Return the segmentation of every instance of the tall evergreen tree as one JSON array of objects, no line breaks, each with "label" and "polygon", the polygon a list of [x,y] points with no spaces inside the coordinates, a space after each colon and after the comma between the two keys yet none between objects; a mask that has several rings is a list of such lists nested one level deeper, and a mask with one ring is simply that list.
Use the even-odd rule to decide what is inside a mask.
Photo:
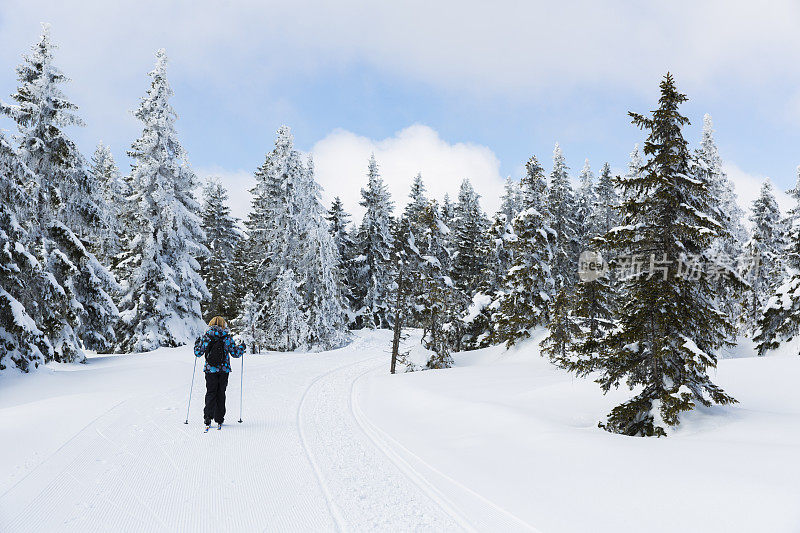
[{"label": "tall evergreen tree", "polygon": [[362,199],[360,203],[366,210],[357,235],[357,243],[359,254],[357,261],[357,286],[356,300],[358,304],[356,312],[359,317],[358,326],[372,328],[389,328],[391,302],[389,301],[392,279],[391,262],[392,240],[391,226],[393,205],[389,193],[380,176],[376,160],[372,154],[368,166],[368,182],[366,188],[361,189]]},{"label": "tall evergreen tree", "polygon": [[458,309],[462,308],[463,304],[447,272],[449,253],[446,246],[449,231],[441,220],[438,204],[431,200],[420,214],[415,237],[416,248],[421,260],[417,266],[416,294],[414,299],[423,331],[422,345],[433,352],[426,366],[431,369],[447,368],[452,367],[451,346],[460,349],[460,328],[458,324]]},{"label": "tall evergreen tree", "polygon": [[62,128],[83,123],[74,112],[78,108],[66,98],[58,86],[69,80],[53,62],[54,46],[50,40],[49,25],[44,24],[42,36],[17,69],[19,87],[12,97],[17,104],[0,104],[0,112],[9,116],[17,123],[19,133],[16,137],[22,160],[35,177],[36,192],[33,235],[37,259],[60,287],[59,295],[48,303],[48,320],[39,323],[54,349],[54,358],[59,361],[79,361],[83,359],[82,347],[105,351],[114,339],[113,324],[119,312],[109,294],[117,288],[115,280],[91,251],[109,226],[109,215],[101,196],[102,190],[87,168],[86,162],[74,142],[66,134]]},{"label": "tall evergreen tree", "polygon": [[237,291],[236,264],[235,251],[241,236],[236,227],[237,221],[231,215],[227,204],[228,192],[218,179],[210,178],[203,188],[203,201],[201,213],[201,222],[205,237],[204,244],[209,254],[200,258],[200,273],[208,289],[209,297],[202,302],[201,308],[205,317],[222,316],[232,318],[239,314],[239,302],[236,297]]},{"label": "tall evergreen tree", "polygon": [[269,299],[270,305],[268,310],[262,309],[261,313],[264,324],[262,342],[272,349],[280,351],[291,351],[306,347],[309,339],[308,322],[308,316],[302,309],[302,297],[298,290],[298,284],[290,267],[281,271],[273,284],[269,288],[271,292]]},{"label": "tall evergreen tree", "polygon": [[521,209],[521,205],[522,201],[520,188],[518,183],[516,183],[510,176],[506,179],[504,193],[501,198],[501,202],[499,212],[505,215],[506,221],[510,224],[514,217],[518,214]]},{"label": "tall evergreen tree", "polygon": [[113,222],[108,229],[99,236],[99,251],[98,256],[105,265],[113,265],[117,256],[123,251],[123,245],[129,230],[125,207],[131,192],[129,184],[123,178],[115,162],[110,148],[101,142],[97,146],[91,160],[90,172],[102,190],[102,197],[110,218]]},{"label": "tall evergreen tree", "polygon": [[579,184],[576,196],[576,209],[574,215],[576,231],[576,239],[578,243],[578,252],[583,251],[589,245],[589,241],[597,235],[597,229],[594,224],[593,212],[597,201],[595,190],[594,174],[591,169],[588,158],[587,158],[579,176]]},{"label": "tall evergreen tree", "polygon": [[309,327],[309,344],[324,349],[330,349],[341,346],[346,339],[348,305],[346,299],[345,277],[339,267],[340,261],[338,250],[329,231],[325,217],[327,212],[320,201],[321,188],[315,179],[313,160],[309,157],[302,176],[302,205],[300,211],[303,221],[302,227],[305,238],[302,261],[298,267],[304,275],[303,286],[304,309],[308,313]]},{"label": "tall evergreen tree", "polygon": [[[355,265],[356,245],[350,230],[351,222],[351,215],[345,210],[340,197],[336,196],[327,214],[328,227],[335,246],[338,252],[339,262],[338,266],[344,281],[344,292],[349,302],[349,308],[352,309],[355,305],[354,297],[357,274]],[[352,316],[349,321],[352,322]]]},{"label": "tall evergreen tree", "polygon": [[554,240],[552,244],[552,273],[556,289],[566,286],[571,286],[576,279],[576,268],[579,250],[579,240],[575,216],[577,208],[574,194],[567,171],[568,171],[560,146],[556,143],[553,156],[553,168],[551,172],[547,200],[547,212],[549,216],[548,224],[554,232]]},{"label": "tall evergreen tree", "polygon": [[618,208],[620,199],[616,189],[615,183],[608,163],[604,163],[597,182],[594,193],[594,204],[592,212],[592,225],[595,229],[597,236],[602,236],[618,224]]},{"label": "tall evergreen tree", "polygon": [[131,200],[135,206],[135,223],[136,235],[129,245],[130,256],[135,258],[129,288],[122,302],[122,337],[117,349],[126,352],[150,351],[161,346],[173,347],[189,343],[202,331],[204,324],[201,313],[201,301],[209,296],[197,259],[207,254],[200,216],[200,206],[192,193],[199,183],[188,163],[185,151],[179,142],[175,126],[177,116],[169,101],[173,93],[167,79],[165,50],[157,50],[155,68],[149,73],[151,84],[134,115],[143,123],[143,133],[132,145],[129,154],[133,161],[131,181],[134,190]]},{"label": "tall evergreen tree", "polygon": [[781,215],[770,181],[767,179],[763,184],[758,198],[753,201],[750,219],[752,230],[752,236],[745,246],[745,257],[747,261],[745,276],[750,286],[749,292],[745,308],[745,323],[748,331],[753,331],[764,306],[780,284],[784,270],[782,257],[786,243]]},{"label": "tall evergreen tree", "polygon": [[726,274],[717,277],[715,290],[720,308],[735,320],[743,316],[742,312],[747,284],[738,278],[736,264],[742,256],[744,245],[748,237],[747,232],[742,223],[743,210],[739,207],[733,187],[725,172],[713,135],[713,128],[711,117],[705,114],[700,147],[696,154],[695,173],[708,183],[711,201],[709,213],[722,225],[710,247],[709,254],[715,261],[717,270]]},{"label": "tall evergreen tree", "polygon": [[465,179],[461,185],[458,200],[454,210],[455,215],[452,224],[453,243],[454,253],[452,269],[453,280],[458,290],[467,297],[471,298],[478,288],[486,271],[490,243],[488,237],[489,222],[480,206],[479,198],[469,181]]},{"label": "tall evergreen tree", "polygon": [[[251,264],[246,270],[256,289],[253,307],[257,311],[255,328],[260,331],[260,343],[271,349],[290,350],[303,346],[327,349],[341,344],[346,334],[346,303],[344,299],[343,279],[339,269],[339,255],[325,219],[326,212],[320,201],[320,186],[315,182],[313,162],[310,158],[305,166],[294,148],[291,132],[286,125],[278,130],[274,149],[268,154],[265,162],[256,172],[257,185],[254,189],[253,209],[247,224],[253,252]],[[306,336],[301,343],[285,342],[274,334],[275,323],[270,315],[279,304],[296,320],[305,320],[304,326],[296,331],[303,331]],[[290,309],[296,297],[300,299],[296,313]],[[290,290],[290,295],[281,294],[280,290]]]},{"label": "tall evergreen tree", "polygon": [[529,337],[532,328],[546,323],[549,303],[553,294],[554,282],[550,265],[553,257],[552,244],[555,240],[555,231],[548,226],[544,213],[546,206],[542,192],[546,189],[544,170],[533,156],[526,166],[526,176],[520,181],[524,208],[513,220],[515,238],[510,244],[513,254],[513,262],[505,277],[503,289],[496,300],[496,311],[492,319],[494,325],[491,337],[491,342],[503,342],[510,346],[518,340]]},{"label": "tall evergreen tree", "polygon": [[[786,242],[781,260],[788,276],[782,280],[764,305],[757,320],[753,338],[757,345],[758,355],[764,355],[797,337],[800,332],[800,167],[798,167],[798,177],[796,186],[788,191],[795,201],[780,229],[786,232]],[[754,226],[754,237],[757,230]],[[769,211],[775,209],[770,206]]]},{"label": "tall evergreen tree", "polygon": [[613,409],[603,427],[612,432],[641,436],[666,435],[667,427],[678,425],[680,413],[694,408],[696,401],[706,406],[713,402],[725,404],[736,401],[711,381],[707,371],[716,366],[716,350],[727,343],[734,329],[732,323],[715,305],[713,280],[705,268],[709,263],[707,252],[710,244],[721,229],[721,224],[708,214],[713,205],[707,183],[692,174],[692,158],[681,130],[688,121],[677,109],[688,98],[677,91],[672,76],[668,73],[662,82],[659,105],[650,118],[631,112],[633,123],[649,132],[643,151],[648,158],[639,175],[621,179],[624,200],[622,206],[623,225],[611,230],[604,239],[620,260],[627,257],[645,259],[636,271],[622,278],[619,296],[627,303],[617,308],[617,327],[611,332],[595,365],[601,372],[597,380],[605,392],[625,380],[629,387],[640,387],[640,392],[635,397]]},{"label": "tall evergreen tree", "polygon": [[26,372],[53,358],[53,347],[39,324],[45,324],[44,319],[49,318],[49,307],[52,301],[58,299],[60,288],[52,277],[47,275],[38,259],[32,252],[35,245],[32,232],[35,227],[32,215],[35,211],[35,198],[29,190],[30,185],[36,183],[36,178],[20,160],[18,154],[9,144],[4,135],[0,132],[0,371],[12,366]]}]

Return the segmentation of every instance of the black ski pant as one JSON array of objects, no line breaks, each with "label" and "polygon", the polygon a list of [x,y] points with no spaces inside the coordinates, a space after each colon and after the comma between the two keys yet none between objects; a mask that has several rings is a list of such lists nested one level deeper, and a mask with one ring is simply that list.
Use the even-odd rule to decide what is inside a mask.
[{"label": "black ski pant", "polygon": [[219,424],[223,423],[226,411],[225,404],[226,399],[225,394],[228,382],[229,373],[220,371],[221,372],[209,373],[205,374],[207,392],[205,396],[204,421],[209,425],[212,418]]}]

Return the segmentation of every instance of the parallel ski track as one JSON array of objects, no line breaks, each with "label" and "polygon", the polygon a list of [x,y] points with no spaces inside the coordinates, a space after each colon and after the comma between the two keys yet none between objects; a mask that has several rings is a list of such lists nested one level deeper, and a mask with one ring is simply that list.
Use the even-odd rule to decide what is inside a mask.
[{"label": "parallel ski track", "polygon": [[[497,527],[497,522],[501,522],[501,531],[516,531],[520,530],[536,533],[541,533],[539,530],[525,521],[454,479],[428,463],[370,421],[359,405],[356,390],[358,382],[377,369],[373,368],[360,373],[351,383],[350,396],[350,406],[352,414],[362,430],[385,455],[393,463],[420,487],[434,498],[469,530],[476,531],[480,530],[485,531],[492,530],[491,526]],[[437,477],[461,493],[460,497],[468,496],[470,508],[483,508],[483,513],[494,515],[493,524],[475,524],[461,513],[451,499],[436,487],[431,480]],[[412,462],[419,465],[415,467]]]}]

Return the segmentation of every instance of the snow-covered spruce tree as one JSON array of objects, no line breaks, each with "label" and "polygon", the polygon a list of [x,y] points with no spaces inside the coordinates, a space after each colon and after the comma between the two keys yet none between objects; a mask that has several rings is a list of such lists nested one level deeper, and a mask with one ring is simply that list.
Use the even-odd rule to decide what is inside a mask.
[{"label": "snow-covered spruce tree", "polygon": [[443,222],[448,228],[452,226],[452,223],[455,216],[455,206],[451,201],[448,193],[445,193],[441,207],[441,218]]},{"label": "snow-covered spruce tree", "polygon": [[556,289],[566,286],[571,286],[577,278],[576,273],[576,268],[580,245],[575,215],[577,208],[575,198],[567,171],[567,167],[560,146],[556,143],[553,155],[553,168],[550,174],[550,181],[547,198],[548,225],[555,232],[552,247],[553,254],[551,264],[553,277]]},{"label": "snow-covered spruce tree", "polygon": [[66,99],[58,85],[69,80],[53,63],[53,46],[49,34],[49,25],[44,24],[41,38],[17,69],[19,85],[12,97],[17,104],[0,104],[0,112],[9,116],[17,123],[20,158],[34,176],[37,194],[32,218],[35,222],[32,232],[37,258],[45,272],[52,274],[54,283],[60,287],[58,296],[47,302],[46,321],[36,321],[50,341],[55,359],[64,362],[83,361],[82,347],[105,351],[114,339],[113,325],[119,312],[109,294],[117,288],[115,280],[91,251],[110,225],[109,213],[102,199],[102,189],[88,170],[85,159],[62,128],[83,123],[73,112],[78,108]]},{"label": "snow-covered spruce tree", "polygon": [[727,275],[717,277],[716,293],[721,309],[731,317],[738,319],[744,316],[742,310],[747,291],[746,283],[738,277],[737,264],[742,257],[743,247],[748,238],[747,231],[742,224],[743,210],[739,207],[733,186],[723,168],[722,162],[713,135],[713,127],[711,118],[707,113],[704,117],[701,144],[696,155],[696,174],[707,181],[711,200],[709,213],[723,225],[710,246],[709,254],[715,261],[717,269]]},{"label": "snow-covered spruce tree", "polygon": [[125,207],[131,192],[129,184],[122,176],[115,162],[110,148],[101,141],[97,146],[91,160],[90,172],[101,189],[103,201],[111,221],[110,227],[99,236],[99,250],[98,257],[104,265],[112,266],[115,262],[115,258],[123,251],[123,244],[126,240],[126,232],[127,224]]},{"label": "snow-covered spruce tree", "polygon": [[410,306],[403,314],[406,326],[415,327],[421,327],[426,313],[426,307],[423,301],[427,296],[422,286],[422,280],[425,274],[425,258],[429,253],[429,228],[427,222],[430,207],[429,202],[425,195],[425,187],[420,173],[414,178],[409,194],[409,201],[406,206],[400,220],[393,225],[393,241],[399,241],[406,271],[404,277],[411,291],[406,300]]},{"label": "snow-covered spruce tree", "polygon": [[298,291],[298,285],[292,269],[288,268],[281,271],[274,283],[270,285],[269,309],[262,309],[260,313],[260,320],[263,324],[263,338],[266,345],[271,349],[281,351],[291,351],[306,347],[309,338],[308,317],[302,309],[302,297]]},{"label": "snow-covered spruce tree", "polygon": [[505,215],[505,217],[509,224],[521,209],[522,201],[520,188],[518,183],[508,176],[505,183],[504,193],[501,198],[501,202],[499,212]]},{"label": "snow-covered spruce tree", "polygon": [[315,180],[313,162],[310,156],[302,176],[300,200],[302,200],[300,212],[303,216],[303,232],[305,239],[301,264],[297,267],[304,275],[302,290],[304,309],[308,316],[309,323],[308,332],[310,345],[324,349],[330,349],[341,346],[345,342],[347,334],[348,310],[345,281],[339,266],[340,258],[334,240],[329,231],[325,217],[327,212],[320,200],[321,188]]},{"label": "snow-covered spruce tree", "polygon": [[543,351],[557,365],[584,377],[595,370],[603,354],[604,347],[608,334],[614,329],[614,314],[616,307],[616,294],[607,273],[587,269],[585,265],[581,265],[579,279],[566,301],[561,300],[565,295],[563,291],[555,297],[551,309],[550,334],[542,343]]},{"label": "snow-covered spruce tree", "polygon": [[162,346],[173,347],[189,343],[202,331],[204,324],[201,313],[201,301],[210,297],[199,271],[198,258],[209,253],[203,244],[204,236],[201,225],[200,206],[193,193],[198,181],[188,162],[175,130],[176,113],[168,101],[173,94],[167,79],[167,59],[165,50],[157,50],[155,68],[150,73],[151,85],[134,114],[143,124],[143,133],[133,144],[128,154],[133,161],[130,179],[133,191],[131,200],[135,206],[134,219],[135,236],[129,244],[129,256],[135,258],[128,289],[122,301],[121,334],[117,350],[123,352],[150,351]]},{"label": "snow-covered spruce tree", "polygon": [[573,313],[574,297],[574,286],[566,286],[561,288],[549,302],[549,311],[548,334],[540,343],[541,353],[556,362],[568,359],[572,352],[573,346],[582,333],[578,317]]},{"label": "snow-covered spruce tree", "polygon": [[620,200],[616,188],[614,178],[611,174],[609,163],[604,163],[599,176],[594,192],[594,205],[592,211],[592,225],[597,235],[602,236],[618,224],[618,208]]},{"label": "snow-covered spruce tree", "polygon": [[[758,354],[763,356],[768,352],[793,339],[800,333],[800,167],[798,167],[798,177],[796,186],[788,191],[795,201],[795,205],[790,210],[786,218],[778,228],[786,233],[785,241],[786,245],[780,261],[786,272],[786,276],[773,292],[762,309],[757,321],[753,339],[757,344]],[[756,228],[752,228],[755,234]]]},{"label": "snow-covered spruce tree", "polygon": [[544,170],[533,156],[526,166],[526,176],[520,181],[524,208],[515,218],[513,223],[515,238],[510,244],[514,255],[513,263],[505,277],[503,289],[493,305],[496,309],[492,318],[493,328],[490,342],[497,343],[503,342],[509,347],[518,340],[529,337],[531,328],[546,323],[548,305],[554,290],[554,281],[551,274],[552,244],[555,240],[554,230],[548,226],[543,212],[546,208],[542,192],[546,189]]},{"label": "snow-covered spruce tree", "polygon": [[201,212],[201,223],[205,236],[204,244],[208,251],[208,255],[199,258],[200,273],[208,289],[209,297],[200,304],[204,317],[222,316],[230,319],[238,315],[240,302],[236,300],[237,288],[235,251],[241,236],[236,226],[237,222],[231,215],[227,204],[228,192],[218,179],[210,178],[203,188],[203,200]]},{"label": "snow-covered spruce tree", "polygon": [[[349,303],[349,310],[355,306],[354,295],[354,286],[356,278],[355,260],[356,252],[356,245],[350,230],[351,222],[351,215],[345,210],[340,197],[336,196],[327,214],[328,228],[338,253],[339,261],[338,267],[342,276],[344,284],[344,293]],[[347,322],[352,322],[354,317],[350,316]]]},{"label": "snow-covered spruce tree", "polygon": [[692,158],[681,130],[688,121],[677,109],[688,98],[677,91],[672,76],[668,73],[660,84],[661,98],[652,118],[630,112],[633,123],[648,132],[643,151],[648,158],[639,175],[621,179],[624,200],[621,208],[622,224],[606,234],[604,244],[617,254],[617,258],[636,257],[644,259],[637,271],[621,278],[620,297],[625,303],[617,308],[617,326],[608,336],[595,367],[601,372],[597,380],[605,392],[625,381],[628,387],[641,389],[635,397],[613,409],[601,427],[612,432],[636,436],[664,436],[668,427],[678,425],[680,413],[694,408],[696,402],[706,405],[731,403],[736,401],[710,380],[707,370],[716,366],[716,352],[734,332],[733,323],[715,305],[714,283],[706,268],[710,261],[706,254],[712,241],[721,229],[721,224],[708,214],[712,201],[706,181],[692,175]]},{"label": "snow-covered spruce tree", "polygon": [[22,163],[15,151],[0,131],[0,371],[12,366],[26,372],[53,358],[53,350],[48,338],[36,322],[47,317],[48,310],[45,306],[55,298],[59,297],[59,287],[53,278],[46,274],[32,251],[35,245],[31,231],[35,226],[31,216],[35,211],[35,199],[30,193],[29,188],[37,180]]},{"label": "snow-covered spruce tree", "polygon": [[504,194],[501,198],[500,208],[493,218],[489,230],[490,239],[489,250],[489,257],[487,261],[487,276],[485,276],[484,282],[480,284],[479,291],[484,294],[493,293],[500,287],[503,278],[510,267],[513,256],[509,243],[514,239],[513,221],[522,208],[522,197],[519,184],[509,177],[506,181]]},{"label": "snow-covered spruce tree", "polygon": [[486,272],[489,249],[489,222],[480,206],[479,197],[475,192],[469,180],[465,179],[461,185],[458,200],[454,210],[454,218],[451,224],[453,254],[452,277],[457,289],[470,299],[477,290]]},{"label": "snow-covered spruce tree", "polygon": [[744,248],[744,256],[747,260],[744,276],[750,286],[745,307],[745,324],[747,331],[753,331],[767,299],[774,294],[783,277],[784,267],[782,258],[786,242],[781,214],[771,184],[768,178],[763,184],[759,196],[754,200],[750,220],[752,227],[752,235]]},{"label": "snow-covered spruce tree", "polygon": [[579,253],[588,247],[589,241],[597,235],[597,229],[594,224],[593,212],[596,202],[594,176],[587,158],[579,176],[579,184],[578,189],[575,195],[575,201],[576,209],[574,214],[578,251]]},{"label": "snow-covered spruce tree", "polygon": [[417,229],[418,233],[415,237],[421,260],[419,264],[415,302],[418,310],[419,321],[423,329],[423,345],[433,353],[426,365],[429,369],[448,368],[452,366],[451,348],[460,349],[460,329],[457,309],[463,308],[464,302],[459,300],[462,296],[455,288],[446,268],[450,255],[446,247],[448,230],[441,220],[438,204],[431,200],[420,214]]},{"label": "snow-covered spruce tree", "polygon": [[391,265],[392,237],[391,226],[393,205],[389,193],[380,176],[376,160],[372,154],[368,167],[368,182],[366,188],[361,189],[362,199],[360,203],[366,210],[356,238],[358,253],[356,260],[357,270],[356,293],[357,309],[357,327],[380,328],[389,327],[391,302],[389,300],[393,276]]},{"label": "snow-covered spruce tree", "polygon": [[[343,283],[339,267],[339,256],[325,218],[326,212],[319,200],[320,189],[314,178],[313,162],[304,165],[293,145],[293,138],[288,127],[283,126],[278,130],[274,149],[268,154],[265,162],[256,172],[257,185],[254,189],[253,209],[247,223],[251,248],[251,264],[246,270],[255,288],[255,305],[258,310],[257,326],[266,336],[266,348],[279,350],[292,349],[303,346],[327,349],[342,344],[346,333],[346,306]],[[267,330],[274,325],[270,315],[277,304],[275,298],[285,298],[276,287],[279,282],[284,289],[290,285],[284,273],[289,271],[300,299],[298,320],[302,317],[306,322],[302,329],[306,335],[301,344],[284,342],[272,334],[266,335]]]}]

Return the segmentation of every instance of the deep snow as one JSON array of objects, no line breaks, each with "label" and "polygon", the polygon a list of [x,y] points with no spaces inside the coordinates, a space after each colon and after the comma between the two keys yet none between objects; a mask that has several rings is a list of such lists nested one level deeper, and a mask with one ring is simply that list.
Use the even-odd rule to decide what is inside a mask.
[{"label": "deep snow", "polygon": [[144,355],[93,357],[84,365],[51,365],[25,377],[10,371],[0,377],[0,531],[136,531],[371,530],[591,531],[800,531],[800,497],[800,357],[788,354],[756,359],[745,341],[722,362],[714,378],[742,403],[734,406],[703,409],[684,417],[683,425],[666,440],[614,436],[597,428],[597,421],[631,393],[622,389],[604,397],[595,383],[563,373],[538,356],[537,336],[509,352],[500,347],[455,355],[456,369],[388,376],[390,331],[356,333],[353,343],[343,349],[313,354],[268,354],[245,357],[243,424],[237,424],[240,365],[236,360],[228,391],[228,413],[224,430],[202,434],[202,377],[198,363],[189,425],[183,425],[193,361],[190,348],[162,349]]}]

